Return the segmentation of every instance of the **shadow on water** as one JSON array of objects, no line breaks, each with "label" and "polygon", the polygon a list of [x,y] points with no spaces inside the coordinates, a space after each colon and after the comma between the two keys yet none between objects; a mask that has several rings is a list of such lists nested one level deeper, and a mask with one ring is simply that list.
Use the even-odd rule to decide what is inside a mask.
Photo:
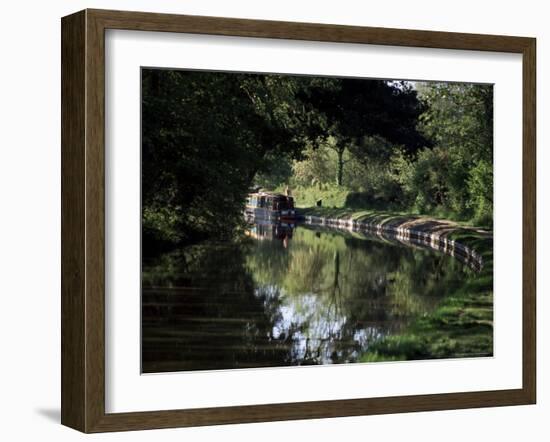
[{"label": "shadow on water", "polygon": [[377,339],[400,332],[416,317],[429,314],[443,298],[477,274],[449,256],[431,251],[387,242],[368,234],[346,233],[308,226],[265,222],[251,225],[246,236],[231,243],[208,242],[168,253],[143,263],[142,286],[142,372],[156,372],[344,363],[353,362]]}]

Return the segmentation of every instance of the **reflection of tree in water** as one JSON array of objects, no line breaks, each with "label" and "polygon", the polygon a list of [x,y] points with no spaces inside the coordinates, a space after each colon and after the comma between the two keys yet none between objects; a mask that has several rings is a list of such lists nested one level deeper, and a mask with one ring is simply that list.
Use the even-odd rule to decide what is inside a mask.
[{"label": "reflection of tree in water", "polygon": [[294,340],[294,358],[300,364],[351,362],[373,340],[385,334],[397,332],[413,317],[430,311],[447,291],[462,283],[466,275],[461,265],[454,262],[450,257],[390,244],[360,235],[345,236],[341,233],[316,231],[302,227],[295,231],[289,250],[283,250],[274,242],[256,243],[256,250],[247,256],[246,262],[258,286],[275,285],[281,288],[281,300],[284,322],[276,325],[280,330],[295,324],[301,324]]},{"label": "reflection of tree in water", "polygon": [[290,340],[288,336],[272,337],[273,324],[281,319],[280,307],[277,296],[255,291],[251,275],[244,270],[243,252],[239,247],[211,244],[192,247],[162,257],[154,263],[144,266],[142,308],[143,372],[246,367],[255,366],[290,365]]},{"label": "reflection of tree in water", "polygon": [[280,240],[251,240],[238,244],[202,244],[159,257],[154,261],[144,263],[143,282],[143,368],[145,372],[352,362],[374,340],[399,331],[412,318],[430,311],[438,300],[468,277],[467,271],[450,257],[390,244],[360,236],[317,231],[300,227],[294,231],[286,249]]}]

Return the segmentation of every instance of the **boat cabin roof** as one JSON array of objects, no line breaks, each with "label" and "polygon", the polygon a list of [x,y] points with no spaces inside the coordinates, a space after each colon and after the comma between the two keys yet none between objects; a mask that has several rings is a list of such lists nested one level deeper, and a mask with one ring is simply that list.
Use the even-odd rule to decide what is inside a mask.
[{"label": "boat cabin roof", "polygon": [[271,192],[265,192],[262,191],[258,192],[249,194],[249,197],[262,197],[274,199],[292,199],[292,197],[283,194]]}]

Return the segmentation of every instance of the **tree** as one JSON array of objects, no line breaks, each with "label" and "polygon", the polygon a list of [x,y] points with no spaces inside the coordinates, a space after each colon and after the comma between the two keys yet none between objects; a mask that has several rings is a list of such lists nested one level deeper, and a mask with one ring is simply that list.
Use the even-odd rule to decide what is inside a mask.
[{"label": "tree", "polygon": [[[493,85],[461,83],[426,83],[419,87],[420,95],[426,106],[426,111],[420,116],[420,130],[430,139],[437,148],[432,154],[424,153],[423,158],[439,156],[431,172],[440,183],[439,187],[441,196],[438,204],[466,217],[474,217],[478,222],[487,223],[492,222],[493,146]],[[419,182],[424,178],[421,173],[417,178]],[[426,199],[434,196],[425,194]]]},{"label": "tree", "polygon": [[143,69],[142,120],[142,194],[144,246],[165,241],[173,242],[192,241],[211,236],[228,237],[242,220],[241,214],[246,194],[255,175],[270,168],[269,159],[281,155],[294,159],[300,156],[303,144],[300,128],[303,108],[295,97],[301,85],[299,79],[289,76]]},{"label": "tree", "polygon": [[312,81],[309,87],[303,91],[303,99],[316,116],[311,133],[324,145],[330,137],[335,143],[327,144],[337,153],[337,172],[336,181],[338,185],[342,185],[346,150],[353,149],[356,157],[367,156],[367,151],[362,148],[361,140],[369,136],[380,136],[392,143],[401,145],[411,154],[427,144],[426,140],[416,129],[418,118],[424,110],[423,104],[418,100],[417,93],[409,83],[358,79],[319,78]]}]

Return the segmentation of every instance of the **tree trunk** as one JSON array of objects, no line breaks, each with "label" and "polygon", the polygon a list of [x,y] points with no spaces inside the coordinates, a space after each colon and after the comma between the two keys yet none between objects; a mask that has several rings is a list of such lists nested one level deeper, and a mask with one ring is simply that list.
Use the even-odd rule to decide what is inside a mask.
[{"label": "tree trunk", "polygon": [[343,185],[343,173],[344,161],[343,156],[345,149],[345,147],[338,147],[337,151],[338,157],[338,166],[337,179],[337,183],[338,187]]},{"label": "tree trunk", "polygon": [[340,252],[336,251],[333,257],[334,266],[334,270],[333,291],[333,296],[335,296],[337,290],[339,290],[339,282],[340,264],[339,253]]}]

